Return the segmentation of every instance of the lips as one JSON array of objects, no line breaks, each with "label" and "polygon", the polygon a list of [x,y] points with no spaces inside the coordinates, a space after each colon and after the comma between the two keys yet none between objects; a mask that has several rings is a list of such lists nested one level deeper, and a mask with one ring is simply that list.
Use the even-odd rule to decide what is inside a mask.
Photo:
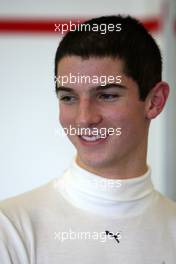
[{"label": "lips", "polygon": [[84,140],[87,141],[92,141],[90,142],[95,141],[99,139],[102,138],[101,135],[95,135],[97,136],[93,135],[90,136],[84,135],[79,136]]},{"label": "lips", "polygon": [[92,145],[99,144],[105,142],[106,138],[107,139],[109,135],[103,135],[103,138],[102,135],[95,135],[97,136],[93,135],[88,136],[86,135],[79,135],[79,138],[82,144],[87,146],[88,145]]}]

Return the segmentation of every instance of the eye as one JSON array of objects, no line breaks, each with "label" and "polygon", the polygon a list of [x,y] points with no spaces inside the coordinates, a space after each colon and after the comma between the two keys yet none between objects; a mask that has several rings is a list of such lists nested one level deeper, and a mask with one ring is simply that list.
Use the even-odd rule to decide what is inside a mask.
[{"label": "eye", "polygon": [[103,100],[108,101],[112,101],[120,96],[116,94],[100,94],[98,97]]},{"label": "eye", "polygon": [[60,101],[64,101],[66,103],[71,103],[75,101],[76,101],[76,97],[72,96],[63,96],[59,97],[59,99]]}]

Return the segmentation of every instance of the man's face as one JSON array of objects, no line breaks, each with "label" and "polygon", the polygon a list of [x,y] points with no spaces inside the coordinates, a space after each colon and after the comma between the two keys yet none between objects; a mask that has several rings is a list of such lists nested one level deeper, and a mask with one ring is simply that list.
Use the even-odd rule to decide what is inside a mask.
[{"label": "man's face", "polygon": [[83,59],[78,56],[69,56],[63,58],[58,65],[58,76],[67,76],[71,75],[78,76],[84,75],[93,77],[97,76],[100,81],[102,76],[113,76],[116,81],[117,76],[121,76],[121,81],[119,85],[117,83],[101,87],[101,83],[68,83],[63,85],[58,83],[57,86],[62,89],[58,93],[59,98],[60,116],[60,123],[65,128],[73,127],[76,128],[87,128],[91,129],[95,128],[100,131],[101,128],[106,128],[106,132],[110,128],[114,129],[121,128],[121,135],[108,135],[98,139],[98,137],[87,138],[76,135],[67,135],[77,150],[77,161],[86,167],[101,173],[105,169],[111,168],[119,165],[124,166],[136,159],[141,159],[146,149],[148,128],[148,122],[145,115],[145,102],[140,101],[137,83],[131,78],[125,75],[123,71],[123,62],[118,59],[113,59],[109,57],[99,58],[94,57],[87,59]]}]

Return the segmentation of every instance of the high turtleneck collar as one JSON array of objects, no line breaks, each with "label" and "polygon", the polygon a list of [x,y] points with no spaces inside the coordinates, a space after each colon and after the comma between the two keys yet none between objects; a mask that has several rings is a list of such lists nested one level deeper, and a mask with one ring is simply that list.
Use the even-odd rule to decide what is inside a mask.
[{"label": "high turtleneck collar", "polygon": [[120,217],[138,213],[146,207],[149,203],[152,197],[153,187],[151,179],[151,170],[149,166],[147,172],[140,176],[134,178],[118,180],[116,179],[110,179],[99,176],[88,171],[79,166],[76,162],[76,158],[75,157],[69,169],[65,172],[64,176],[60,180],[60,190],[64,197],[77,207],[81,209],[87,210],[95,213],[112,216],[116,216]]}]

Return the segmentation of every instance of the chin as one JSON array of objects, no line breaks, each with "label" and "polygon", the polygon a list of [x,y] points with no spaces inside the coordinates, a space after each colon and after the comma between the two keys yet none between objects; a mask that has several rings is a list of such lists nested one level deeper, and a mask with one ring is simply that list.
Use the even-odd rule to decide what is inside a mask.
[{"label": "chin", "polygon": [[84,154],[78,154],[79,158],[80,161],[84,164],[89,167],[96,168],[100,168],[107,167],[110,162],[109,158],[108,158],[106,153],[106,157],[100,154],[101,155],[98,155],[94,153],[90,154],[90,153],[86,155]]}]

